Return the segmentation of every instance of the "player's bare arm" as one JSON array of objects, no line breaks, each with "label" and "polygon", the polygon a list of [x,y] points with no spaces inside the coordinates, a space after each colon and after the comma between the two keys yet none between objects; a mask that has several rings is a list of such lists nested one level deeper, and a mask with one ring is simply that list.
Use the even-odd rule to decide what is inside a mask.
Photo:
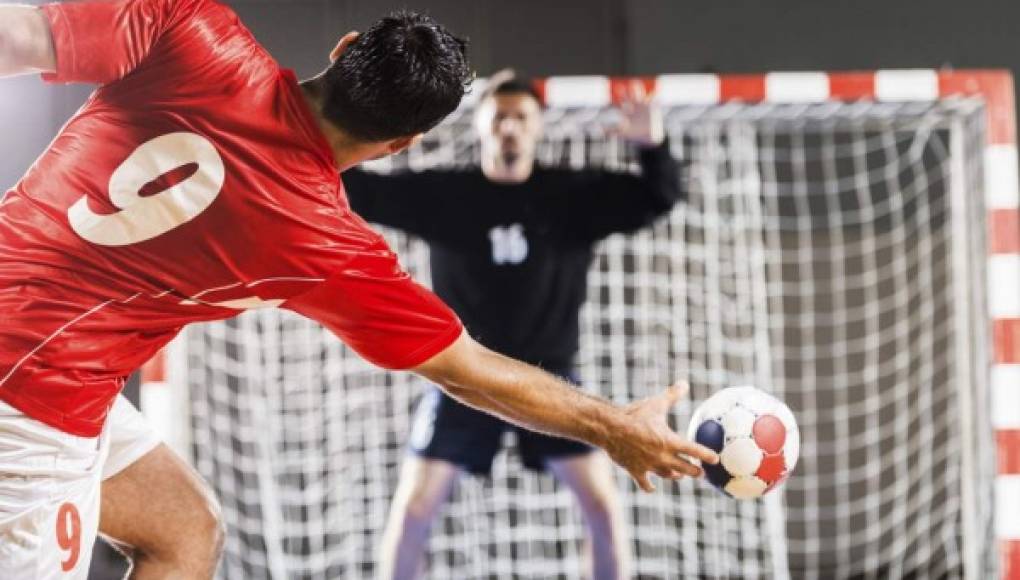
[{"label": "player's bare arm", "polygon": [[719,461],[716,454],[708,448],[689,442],[672,431],[665,420],[669,410],[686,392],[686,386],[675,386],[656,396],[620,408],[602,399],[581,392],[544,371],[490,351],[473,340],[465,332],[452,346],[413,370],[440,385],[450,394],[467,404],[494,414],[528,429],[583,441],[605,449],[612,459],[627,471],[644,491],[655,490],[648,477],[648,471],[669,479],[701,475],[702,470],[684,456],[711,463]]},{"label": "player's bare arm", "polygon": [[34,7],[17,5],[0,5],[0,77],[43,72],[53,72],[56,67],[56,59],[48,21],[40,10]]}]

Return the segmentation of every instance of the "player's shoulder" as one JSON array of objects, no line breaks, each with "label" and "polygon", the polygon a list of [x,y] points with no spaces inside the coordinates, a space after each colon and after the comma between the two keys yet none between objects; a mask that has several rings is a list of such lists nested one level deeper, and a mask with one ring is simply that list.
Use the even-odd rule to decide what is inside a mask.
[{"label": "player's shoulder", "polygon": [[186,3],[180,8],[183,17],[194,20],[194,32],[207,38],[210,44],[225,50],[220,44],[232,34],[245,38],[261,51],[266,51],[256,40],[254,36],[231,6],[217,0],[181,0]]},{"label": "player's shoulder", "polygon": [[236,15],[230,7],[216,0],[133,0],[138,9],[143,13],[151,14],[165,22],[180,24],[202,15],[222,15],[236,18]]},{"label": "player's shoulder", "polygon": [[136,80],[123,85],[129,95],[141,95],[153,99],[202,96],[216,102],[232,96],[242,95],[250,101],[271,92],[277,84],[273,82],[279,75],[281,69],[268,51],[261,45],[230,6],[215,0],[135,0],[164,3],[168,12],[166,26],[157,45],[133,75]]},{"label": "player's shoulder", "polygon": [[[226,4],[218,0],[154,0],[157,1],[167,3],[183,13],[203,11],[214,11],[231,15],[236,18],[236,13]],[[136,0],[139,1],[155,1],[153,0]]]},{"label": "player's shoulder", "polygon": [[[269,55],[242,21],[233,8],[217,0],[137,0],[141,1],[155,1],[167,3],[167,9],[173,11],[173,30],[169,31],[173,37],[169,44],[180,49],[189,49],[208,58],[207,64],[224,61],[229,61],[237,65],[243,65],[245,61],[255,61],[261,66],[264,59]],[[249,75],[253,68],[240,66]]]}]

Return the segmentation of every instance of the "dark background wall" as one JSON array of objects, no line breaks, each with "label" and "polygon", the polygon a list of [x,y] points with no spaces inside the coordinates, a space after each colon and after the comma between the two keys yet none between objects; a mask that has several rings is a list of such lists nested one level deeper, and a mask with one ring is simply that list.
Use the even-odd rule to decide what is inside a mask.
[{"label": "dark background wall", "polygon": [[696,71],[708,67],[727,72],[893,68],[902,67],[1020,67],[1020,41],[1017,34],[1020,3],[1008,0],[851,0],[728,0],[724,1],[644,0],[312,0],[286,3],[261,0],[236,0],[231,2],[265,43],[299,72],[310,73],[320,67],[331,43],[348,28],[362,29],[386,9],[404,7],[428,11],[452,29],[471,38],[473,62],[482,75],[510,63],[533,75],[572,74],[636,74]]},{"label": "dark background wall", "polygon": [[[341,34],[351,29],[362,29],[386,10],[403,7],[428,11],[455,31],[470,38],[473,63],[481,76],[508,65],[535,76],[575,74],[654,74],[663,72],[875,69],[917,67],[1004,67],[1020,71],[1020,3],[1015,0],[699,0],[230,0],[241,16],[282,64],[308,76],[325,66],[327,53]],[[13,184],[89,91],[80,87],[52,89],[31,78],[3,81],[0,85],[0,190]]]}]

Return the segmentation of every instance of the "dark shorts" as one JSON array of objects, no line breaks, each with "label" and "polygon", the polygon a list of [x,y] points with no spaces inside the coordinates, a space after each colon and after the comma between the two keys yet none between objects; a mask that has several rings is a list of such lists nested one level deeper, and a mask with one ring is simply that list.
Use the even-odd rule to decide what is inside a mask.
[{"label": "dark shorts", "polygon": [[[530,470],[544,471],[548,460],[570,457],[590,453],[594,448],[582,443],[532,432],[508,423],[498,418],[464,405],[447,395],[436,387],[432,387],[425,393],[416,411],[409,441],[410,451],[418,456],[446,461],[459,466],[476,475],[486,475],[490,473],[494,458],[500,450],[504,432],[515,431],[523,464]],[[568,375],[565,379],[578,385],[576,378]]]}]

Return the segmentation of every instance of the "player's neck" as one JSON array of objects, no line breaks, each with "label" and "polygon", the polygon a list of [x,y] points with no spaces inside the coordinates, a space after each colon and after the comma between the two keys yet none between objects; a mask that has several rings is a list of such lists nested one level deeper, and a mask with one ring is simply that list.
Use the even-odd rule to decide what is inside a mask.
[{"label": "player's neck", "polygon": [[309,109],[313,114],[321,132],[332,149],[334,160],[338,168],[342,172],[364,160],[361,150],[365,144],[353,138],[345,132],[330,122],[323,116],[321,94],[317,77],[299,82],[303,95]]},{"label": "player's neck", "polygon": [[521,160],[509,166],[492,157],[483,156],[481,162],[481,169],[484,176],[490,181],[502,184],[518,184],[523,183],[529,180],[534,170],[534,161],[529,161]]}]

